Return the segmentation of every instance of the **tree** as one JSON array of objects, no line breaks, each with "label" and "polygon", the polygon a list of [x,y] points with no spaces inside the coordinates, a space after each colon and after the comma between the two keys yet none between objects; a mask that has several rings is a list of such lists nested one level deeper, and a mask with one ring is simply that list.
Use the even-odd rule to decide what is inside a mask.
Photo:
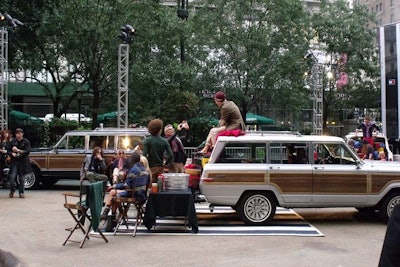
[{"label": "tree", "polygon": [[[333,70],[336,75],[342,72],[346,72],[349,77],[349,83],[342,87],[338,87],[335,81],[328,82],[325,75],[324,82],[326,89],[324,92],[324,112],[323,116],[324,128],[326,132],[326,121],[336,113],[338,109],[350,107],[375,107],[380,94],[379,85],[379,67],[374,44],[375,37],[374,30],[367,28],[368,23],[373,21],[373,17],[368,11],[365,6],[357,5],[352,9],[343,0],[339,0],[332,3],[329,1],[321,1],[321,10],[313,15],[312,20],[313,29],[315,32],[315,36],[323,47],[327,55],[338,60],[333,60]],[[346,59],[346,63],[340,60],[344,55]]]},{"label": "tree", "polygon": [[[24,26],[11,30],[9,44],[9,60],[10,58],[9,70],[14,73],[14,78],[19,79],[18,74],[19,71],[26,71],[26,76],[22,77],[22,81],[32,80],[41,85],[43,90],[52,102],[55,112],[58,117],[68,109],[71,102],[76,96],[74,93],[70,94],[65,94],[64,92],[71,89],[71,83],[75,80],[77,71],[68,69],[65,62],[62,46],[58,41],[59,29],[54,25],[45,21],[44,17],[53,16],[59,5],[59,1],[39,0],[41,1],[6,1],[6,7],[12,15],[24,23]],[[52,81],[51,84],[39,77],[44,73],[50,76]]]},{"label": "tree", "polygon": [[265,112],[267,107],[288,105],[294,114],[308,101],[303,86],[302,76],[305,66],[303,58],[308,48],[306,29],[308,24],[303,8],[303,2],[290,0],[279,1],[265,0],[250,1],[246,0],[224,1],[208,0],[196,13],[194,22],[199,28],[194,34],[193,47],[197,48],[204,67],[201,69],[202,79],[210,81],[209,87],[226,91],[229,98],[235,101],[239,106],[244,116],[248,111]]}]

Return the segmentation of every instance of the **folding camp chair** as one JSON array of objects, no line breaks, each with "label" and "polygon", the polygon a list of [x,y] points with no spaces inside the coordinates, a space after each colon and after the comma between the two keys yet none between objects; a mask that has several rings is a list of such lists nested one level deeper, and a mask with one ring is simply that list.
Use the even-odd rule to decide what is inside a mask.
[{"label": "folding camp chair", "polygon": [[[80,243],[80,247],[81,249],[86,240],[88,240],[90,236],[103,238],[107,242],[108,242],[107,238],[103,235],[102,231],[98,228],[100,221],[100,216],[106,185],[106,181],[101,181],[94,183],[90,183],[87,181],[81,180],[79,194],[67,192],[63,193],[65,200],[64,206],[71,215],[74,220],[75,224],[74,226],[66,230],[71,231],[63,244],[64,246],[68,241]],[[82,231],[84,236],[82,240],[78,241],[70,239],[75,231],[75,230]],[[100,234],[91,234],[92,229]],[[85,222],[87,223],[87,227],[84,226]]]},{"label": "folding camp chair", "polygon": [[134,186],[132,189],[128,189],[128,196],[126,197],[115,196],[113,199],[114,204],[118,205],[119,213],[116,219],[117,223],[114,232],[115,236],[120,227],[123,223],[129,231],[129,223],[128,212],[131,206],[135,207],[136,212],[133,232],[133,236],[136,236],[137,227],[142,221],[144,214],[144,207],[147,200],[147,194],[150,177],[148,173],[144,173],[134,178]]}]

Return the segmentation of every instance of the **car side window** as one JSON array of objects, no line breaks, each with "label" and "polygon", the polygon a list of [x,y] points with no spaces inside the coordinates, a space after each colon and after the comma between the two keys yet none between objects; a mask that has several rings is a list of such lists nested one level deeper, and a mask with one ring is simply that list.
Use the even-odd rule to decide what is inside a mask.
[{"label": "car side window", "polygon": [[287,164],[288,162],[287,152],[287,148],[286,144],[282,143],[271,143],[269,147],[269,151],[270,163],[275,164]]},{"label": "car side window", "polygon": [[309,158],[308,160],[309,154],[309,147],[307,144],[301,143],[286,143],[286,147],[288,162],[290,164],[308,164],[309,162]]},{"label": "car side window", "polygon": [[112,135],[106,136],[108,135],[103,136],[99,136],[95,135],[97,136],[90,136],[89,141],[89,149],[92,149],[96,147],[100,147],[104,150],[114,150],[114,136]]},{"label": "car side window", "polygon": [[317,164],[332,164],[347,165],[356,163],[355,159],[344,144],[337,143],[337,144],[333,143],[329,143],[325,144],[323,143],[314,144],[314,162]]},{"label": "car side window", "polygon": [[67,149],[72,150],[70,149],[80,150],[84,150],[85,148],[85,137],[83,136],[68,136],[60,142],[57,147],[57,149]]},{"label": "car side window", "polygon": [[266,163],[266,152],[264,143],[226,143],[225,147],[217,157],[216,163]]},{"label": "car side window", "polygon": [[309,164],[309,145],[305,143],[271,143],[269,147],[270,161],[271,164]]},{"label": "car side window", "polygon": [[118,136],[117,147],[117,149],[132,150],[135,148],[135,147],[139,142],[140,141],[144,139],[144,137],[142,136]]}]

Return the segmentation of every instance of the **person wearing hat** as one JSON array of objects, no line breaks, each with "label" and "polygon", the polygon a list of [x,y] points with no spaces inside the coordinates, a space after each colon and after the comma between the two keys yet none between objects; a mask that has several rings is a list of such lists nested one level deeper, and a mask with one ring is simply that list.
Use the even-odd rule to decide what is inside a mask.
[{"label": "person wearing hat", "polygon": [[25,198],[24,193],[25,175],[32,173],[32,170],[29,157],[29,154],[31,150],[31,145],[29,140],[23,137],[24,131],[20,128],[15,129],[15,138],[11,140],[11,150],[9,153],[11,157],[10,168],[10,190],[9,197],[13,198],[16,187],[16,179],[18,175],[19,187],[18,185],[19,193],[19,198]]},{"label": "person wearing hat", "polygon": [[216,141],[217,135],[225,131],[232,130],[238,130],[245,131],[245,124],[239,109],[237,105],[232,101],[228,101],[224,92],[219,91],[214,94],[214,100],[216,104],[220,109],[220,120],[218,126],[211,129],[207,137],[205,147],[201,151],[201,153],[206,153],[210,151],[213,147]]}]

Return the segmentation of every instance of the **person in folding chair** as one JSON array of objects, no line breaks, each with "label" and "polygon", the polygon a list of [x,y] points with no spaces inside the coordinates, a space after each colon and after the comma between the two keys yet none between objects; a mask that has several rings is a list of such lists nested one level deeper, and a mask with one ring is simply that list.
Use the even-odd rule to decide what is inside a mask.
[{"label": "person in folding chair", "polygon": [[[106,201],[106,206],[101,216],[101,220],[106,220],[111,209],[111,217],[112,225],[108,230],[116,226],[122,220],[127,220],[127,210],[129,209],[129,205],[127,206],[121,206],[121,202],[130,202],[135,205],[139,212],[143,203],[147,200],[147,186],[149,183],[150,175],[141,161],[141,155],[136,151],[132,153],[130,160],[130,164],[131,168],[127,174],[125,181],[113,185],[114,190],[111,190],[108,197]],[[116,212],[119,207],[120,209],[120,215],[118,219],[116,217]],[[138,214],[137,217],[141,215],[142,214]]]},{"label": "person in folding chair", "polygon": [[129,160],[125,158],[125,155],[124,150],[120,149],[118,149],[116,159],[113,161],[112,166],[113,171],[112,176],[113,178],[112,183],[115,184],[122,180],[124,180],[126,177],[126,173],[128,172],[129,168]]},{"label": "person in folding chair", "polygon": [[107,166],[104,159],[101,147],[95,147],[92,152],[92,155],[87,155],[84,161],[84,164],[83,169],[85,178],[91,182],[92,183],[98,181],[108,181],[108,177],[104,173],[106,170]]}]

